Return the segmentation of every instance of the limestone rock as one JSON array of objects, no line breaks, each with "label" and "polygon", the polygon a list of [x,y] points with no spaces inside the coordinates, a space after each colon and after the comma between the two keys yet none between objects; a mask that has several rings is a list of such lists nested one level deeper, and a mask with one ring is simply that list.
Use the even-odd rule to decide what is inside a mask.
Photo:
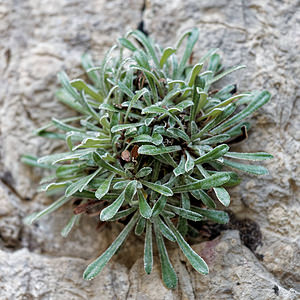
[{"label": "limestone rock", "polygon": [[292,290],[288,290],[281,286],[279,282],[259,263],[254,255],[249,249],[242,245],[237,231],[227,231],[220,237],[214,240],[195,245],[193,249],[205,259],[209,266],[210,272],[207,276],[199,275],[189,264],[187,260],[179,250],[175,250],[171,255],[171,259],[177,273],[179,280],[178,288],[172,291],[165,288],[160,280],[160,274],[157,259],[155,268],[150,275],[146,275],[143,269],[143,261],[140,259],[136,262],[129,273],[130,287],[128,295],[128,299],[141,299],[145,300],[160,299],[185,299],[194,300],[201,299],[205,300],[224,299],[234,299],[238,300],[243,299],[297,299],[300,295]]},{"label": "limestone rock", "polygon": [[124,266],[117,264],[110,264],[110,267],[105,269],[103,273],[96,280],[90,281],[86,281],[82,279],[82,273],[87,262],[82,259],[66,257],[56,258],[30,253],[27,249],[22,249],[10,254],[0,250],[0,300],[30,299],[50,299],[61,300],[70,299],[75,300],[88,299],[92,300],[105,299],[126,299],[127,292],[129,286],[127,270]]},{"label": "limestone rock", "polygon": [[[164,1],[152,0],[143,1],[101,0],[80,1],[72,0],[25,0],[21,1],[1,0],[0,5],[0,71],[2,75],[0,90],[0,225],[0,246],[3,250],[0,255],[0,299],[192,299],[295,299],[299,296],[292,289],[300,291],[299,282],[299,249],[300,133],[300,91],[300,67],[298,58],[300,50],[299,1],[219,0],[168,0]],[[273,95],[271,102],[257,112],[253,119],[248,142],[233,146],[233,150],[242,150],[246,152],[265,151],[274,154],[274,160],[266,162],[271,174],[260,178],[243,174],[243,183],[230,191],[232,200],[230,209],[240,219],[246,217],[259,224],[262,234],[262,243],[255,251],[259,260],[241,244],[236,233],[228,232],[216,240],[193,246],[207,259],[211,269],[210,276],[201,276],[192,270],[179,251],[170,251],[179,279],[179,285],[176,291],[168,291],[161,282],[159,266],[157,262],[151,276],[144,275],[141,258],[135,262],[137,257],[142,257],[143,241],[133,236],[129,238],[123,248],[95,281],[85,282],[80,278],[84,267],[102,252],[116,236],[121,228],[117,226],[108,227],[101,231],[97,230],[98,218],[83,218],[81,225],[64,240],[60,235],[60,231],[68,219],[70,210],[62,208],[55,214],[40,220],[32,227],[24,226],[22,220],[28,213],[42,209],[53,200],[36,193],[36,188],[42,174],[42,170],[25,167],[20,161],[20,155],[26,153],[41,155],[55,151],[61,147],[60,143],[36,137],[31,132],[43,125],[53,116],[60,118],[74,114],[55,100],[54,93],[58,86],[56,75],[58,71],[65,70],[71,78],[81,75],[80,56],[88,50],[96,60],[100,59],[117,38],[128,30],[142,24],[142,20],[148,33],[165,46],[171,46],[181,32],[194,26],[200,27],[200,39],[194,52],[194,61],[212,47],[219,47],[226,67],[238,64],[246,64],[248,68],[231,75],[220,83],[238,83],[238,90],[269,89]]]}]

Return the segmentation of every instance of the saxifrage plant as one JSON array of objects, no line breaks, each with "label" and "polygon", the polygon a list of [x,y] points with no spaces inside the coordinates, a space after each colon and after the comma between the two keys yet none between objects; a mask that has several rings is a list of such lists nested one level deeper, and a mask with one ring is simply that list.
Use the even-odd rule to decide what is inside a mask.
[{"label": "saxifrage plant", "polygon": [[[78,112],[78,116],[60,120],[53,118],[51,122],[37,131],[38,135],[48,138],[64,140],[69,148],[68,152],[51,154],[38,159],[29,155],[23,156],[23,163],[53,170],[53,175],[42,180],[41,190],[50,193],[62,194],[60,198],[44,210],[27,217],[26,222],[31,223],[73,200],[73,215],[62,232],[63,237],[67,235],[83,214],[96,207],[96,215],[100,215],[100,222],[113,222],[122,219],[125,227],[107,250],[86,268],[84,279],[92,279],[100,272],[120,247],[130,232],[134,230],[137,236],[145,233],[144,256],[145,272],[150,274],[153,264],[153,232],[160,260],[163,281],[168,288],[174,288],[177,283],[177,277],[169,259],[164,239],[177,243],[192,266],[201,274],[207,274],[209,270],[204,260],[189,246],[183,237],[196,231],[188,222],[211,220],[218,223],[226,223],[229,219],[227,213],[216,209],[215,200],[227,207],[231,200],[226,188],[238,184],[240,179],[233,169],[259,175],[268,174],[267,169],[261,166],[238,162],[242,160],[264,160],[273,157],[265,152],[245,153],[231,152],[229,144],[246,135],[250,125],[245,119],[270,100],[270,95],[267,91],[236,94],[236,85],[228,85],[219,90],[211,90],[211,85],[226,75],[244,67],[239,65],[223,71],[220,58],[215,49],[211,50],[191,66],[193,50],[199,35],[197,29],[192,29],[181,37],[174,48],[168,47],[163,49],[140,31],[131,31],[108,52],[99,67],[94,65],[89,55],[83,55],[82,64],[87,74],[89,83],[81,79],[69,80],[64,72],[58,75],[62,88],[56,93],[59,100]],[[177,51],[185,40],[186,44],[182,57],[177,57]]]}]

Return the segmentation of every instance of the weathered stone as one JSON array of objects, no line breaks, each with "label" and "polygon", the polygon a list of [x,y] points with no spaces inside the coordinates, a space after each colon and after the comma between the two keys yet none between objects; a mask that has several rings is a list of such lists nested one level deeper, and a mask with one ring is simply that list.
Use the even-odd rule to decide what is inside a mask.
[{"label": "weathered stone", "polygon": [[143,268],[143,263],[142,259],[137,260],[129,274],[130,286],[128,295],[128,299],[141,299],[145,300],[160,299],[185,299],[192,300],[201,299],[205,300],[220,299],[286,299],[296,299],[300,294],[292,290],[288,290],[281,286],[279,282],[259,263],[254,255],[249,249],[242,245],[237,231],[227,231],[220,237],[214,240],[195,245],[193,249],[205,259],[208,264],[211,272],[206,276],[201,275],[192,268],[182,253],[178,250],[173,251],[170,256],[178,276],[179,282],[177,289],[171,291],[165,288],[160,280],[160,274],[157,260],[154,270],[150,275],[146,275]]},{"label": "weathered stone", "polygon": [[[0,176],[3,183],[0,187],[0,247],[10,251],[22,247],[27,248],[31,251],[1,252],[0,267],[0,299],[230,299],[297,299],[291,288],[299,290],[299,252],[300,214],[299,207],[300,123],[299,119],[300,107],[300,70],[298,57],[300,52],[299,1],[265,1],[253,0],[245,1],[205,0],[167,1],[147,0],[145,10],[142,11],[144,1],[99,0],[81,1],[28,0],[20,1],[2,0],[0,4],[0,71],[3,76],[0,88]],[[80,67],[80,56],[88,50],[98,60],[118,37],[131,28],[136,28],[143,19],[147,32],[165,46],[171,46],[181,32],[194,26],[200,27],[200,40],[196,45],[194,61],[212,47],[219,47],[226,67],[238,64],[246,64],[248,68],[229,76],[220,83],[238,83],[238,90],[269,89],[273,95],[271,102],[254,115],[248,141],[232,148],[248,152],[263,151],[272,153],[275,159],[265,163],[271,174],[260,178],[244,174],[242,184],[231,190],[232,202],[230,208],[240,220],[247,216],[261,226],[262,242],[255,251],[262,261],[257,260],[240,242],[235,233],[228,233],[218,240],[195,246],[195,250],[202,253],[210,265],[211,271],[209,276],[197,275],[177,250],[171,256],[179,277],[179,287],[174,291],[167,290],[161,282],[158,262],[150,276],[144,274],[141,260],[135,261],[143,253],[143,241],[131,236],[115,258],[118,263],[108,265],[102,274],[92,282],[81,281],[81,273],[88,262],[79,258],[91,260],[101,253],[117,235],[121,226],[108,227],[101,231],[97,230],[98,218],[85,218],[77,230],[72,232],[66,240],[60,236],[60,231],[68,219],[70,211],[66,207],[30,227],[23,225],[22,220],[28,213],[42,209],[53,201],[35,192],[42,170],[29,168],[20,163],[20,155],[24,153],[40,155],[57,150],[62,144],[33,136],[31,132],[55,116],[60,117],[69,116],[73,113],[55,100],[54,94],[57,87],[56,73],[63,69],[73,78],[83,73]]]},{"label": "weathered stone", "polygon": [[1,300],[41,299],[45,300],[52,299],[59,300],[72,299],[76,300],[87,299],[94,300],[103,299],[126,299],[129,286],[127,268],[119,264],[110,264],[109,268],[106,268],[96,280],[90,281],[86,281],[82,279],[82,273],[87,262],[82,259],[66,257],[56,258],[30,253],[25,248],[12,253],[7,253],[0,250],[0,296]]},{"label": "weathered stone", "polygon": [[0,184],[0,246],[6,246],[4,247],[14,248],[18,247],[20,242],[21,224],[22,224],[20,216],[16,212],[18,208],[13,205],[17,203],[13,200],[16,200],[9,190],[2,184]]}]

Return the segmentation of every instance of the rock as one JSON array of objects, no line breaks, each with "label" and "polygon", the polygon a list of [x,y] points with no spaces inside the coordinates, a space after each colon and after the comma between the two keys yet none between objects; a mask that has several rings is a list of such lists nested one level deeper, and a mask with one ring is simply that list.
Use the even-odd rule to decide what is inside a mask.
[{"label": "rock", "polygon": [[2,300],[19,299],[88,299],[92,300],[123,299],[153,300],[160,299],[186,299],[190,300],[203,299],[278,299],[287,300],[298,299],[295,291],[286,289],[269,273],[264,268],[249,249],[242,245],[237,231],[228,231],[215,240],[195,245],[194,250],[206,260],[210,268],[210,273],[206,276],[201,275],[191,268],[186,259],[179,250],[172,250],[171,259],[179,278],[179,286],[174,290],[169,290],[164,287],[161,280],[160,269],[157,256],[155,259],[155,264],[152,274],[146,275],[144,271],[142,259],[138,259],[129,271],[125,266],[115,262],[110,262],[100,275],[91,281],[84,281],[81,276],[87,261],[78,258],[64,257],[57,258],[28,252],[25,248],[11,253],[0,251],[0,296]]},{"label": "rock", "polygon": [[75,300],[88,299],[92,300],[105,299],[126,299],[129,285],[127,270],[124,266],[117,264],[110,264],[110,267],[105,269],[97,279],[92,281],[86,281],[82,279],[82,273],[87,263],[84,259],[65,257],[57,258],[31,253],[26,249],[22,249],[9,254],[4,251],[0,251],[0,298],[4,300],[27,299],[52,299],[61,300],[70,299]]},{"label": "rock", "polygon": [[296,299],[300,294],[292,290],[287,290],[258,262],[256,257],[249,249],[242,245],[237,231],[227,231],[220,237],[214,240],[195,245],[192,248],[205,259],[209,266],[210,270],[209,275],[205,276],[199,274],[192,268],[182,253],[178,250],[173,251],[170,256],[178,276],[179,282],[177,289],[172,291],[165,288],[161,282],[157,258],[155,267],[153,271],[150,275],[146,275],[143,268],[143,263],[142,259],[137,260],[131,269],[129,274],[130,286],[127,299],[141,299],[145,300],[160,299],[185,299],[192,300],[201,299],[205,300],[222,299]]},{"label": "rock", "polygon": [[[68,0],[29,0],[19,1],[1,0],[0,5],[0,71],[3,76],[0,92],[0,216],[0,245],[1,249],[0,270],[0,299],[229,299],[296,299],[298,295],[290,289],[300,291],[299,282],[299,200],[300,130],[299,114],[300,110],[300,70],[298,57],[300,52],[299,5],[298,1],[245,1],[205,0],[167,1],[149,0],[145,1],[97,0],[84,1]],[[248,68],[233,74],[216,85],[238,82],[238,90],[267,89],[274,95],[269,104],[258,111],[253,118],[248,142],[233,146],[233,150],[242,150],[246,152],[263,151],[272,153],[275,158],[265,163],[271,174],[260,178],[243,174],[243,184],[230,190],[232,202],[230,209],[238,219],[248,218],[259,225],[262,236],[262,243],[252,249],[260,260],[241,244],[236,232],[226,232],[219,239],[194,246],[195,250],[201,252],[207,259],[211,269],[210,275],[202,276],[193,271],[179,251],[169,250],[179,278],[179,287],[174,291],[167,290],[161,282],[158,262],[150,276],[144,274],[141,258],[143,251],[143,241],[135,236],[130,237],[114,259],[115,263],[109,264],[100,276],[91,282],[82,282],[81,275],[84,267],[107,247],[121,229],[121,225],[97,230],[98,218],[84,218],[80,226],[65,239],[60,236],[60,231],[69,218],[70,209],[64,207],[56,213],[38,221],[33,227],[24,226],[22,220],[29,213],[41,210],[53,200],[35,192],[43,171],[26,167],[20,161],[20,155],[26,153],[41,155],[55,151],[61,147],[60,143],[33,136],[31,132],[55,116],[60,118],[74,114],[55,100],[54,93],[58,86],[56,73],[64,69],[71,78],[81,75],[80,56],[88,50],[96,60],[100,59],[117,38],[128,30],[143,26],[146,31],[164,46],[172,46],[181,32],[194,26],[200,27],[200,40],[195,47],[194,62],[211,47],[219,47],[226,67],[238,64],[246,64]]]},{"label": "rock", "polygon": [[15,201],[17,200],[7,188],[2,184],[0,184],[0,246],[2,246],[10,248],[14,248],[19,247],[21,230],[21,221],[20,217],[16,212]]}]

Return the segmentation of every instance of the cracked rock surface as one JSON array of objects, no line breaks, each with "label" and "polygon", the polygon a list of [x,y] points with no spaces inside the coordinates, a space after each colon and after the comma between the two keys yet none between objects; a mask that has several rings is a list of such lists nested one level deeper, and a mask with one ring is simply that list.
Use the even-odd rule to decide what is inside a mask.
[{"label": "cracked rock surface", "polygon": [[[146,0],[113,1],[97,0],[82,1],[72,0],[1,0],[0,5],[0,70],[2,77],[0,90],[0,300],[22,299],[135,299],[139,300],[166,299],[300,299],[300,204],[300,178],[299,174],[300,156],[300,60],[300,2],[296,0],[231,0],[180,0]],[[94,281],[82,281],[82,273],[87,264],[105,250],[121,229],[121,225],[97,230],[97,218],[85,218],[79,228],[66,239],[61,238],[60,231],[68,220],[69,210],[64,208],[29,227],[23,225],[22,219],[29,213],[41,209],[53,201],[35,192],[43,171],[26,167],[20,163],[20,154],[27,153],[40,156],[62,147],[59,143],[36,137],[31,132],[43,125],[53,116],[60,117],[71,116],[72,112],[55,100],[54,93],[58,86],[56,75],[58,71],[65,70],[71,78],[81,75],[80,56],[88,50],[97,61],[118,37],[132,28],[142,27],[142,23],[145,30],[164,46],[172,46],[181,32],[194,26],[200,27],[200,37],[195,49],[194,61],[212,47],[219,47],[225,66],[246,64],[247,68],[224,79],[222,84],[237,83],[239,91],[267,89],[274,95],[269,104],[261,109],[252,119],[252,129],[247,142],[235,146],[233,150],[265,151],[273,154],[275,158],[266,164],[271,174],[260,178],[246,174],[241,185],[231,190],[232,200],[230,210],[238,220],[249,219],[260,231],[258,244],[250,251],[241,241],[245,242],[243,229],[239,226],[223,228],[220,236],[211,241],[195,240],[194,248],[209,264],[210,274],[204,277],[193,270],[178,250],[170,250],[172,261],[178,274],[179,282],[177,289],[171,291],[162,286],[158,260],[150,277],[144,273],[142,260],[143,242],[134,236],[130,237],[114,259]]]}]

